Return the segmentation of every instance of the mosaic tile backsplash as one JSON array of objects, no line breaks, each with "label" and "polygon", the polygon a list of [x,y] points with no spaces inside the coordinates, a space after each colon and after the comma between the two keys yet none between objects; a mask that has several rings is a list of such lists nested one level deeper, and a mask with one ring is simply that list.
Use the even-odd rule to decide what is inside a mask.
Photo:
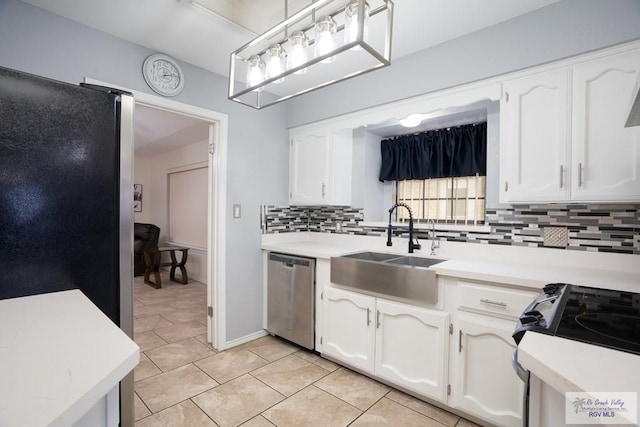
[{"label": "mosaic tile backsplash", "polygon": [[[447,241],[537,247],[563,247],[569,250],[578,250],[635,254],[640,254],[640,204],[550,204],[546,205],[500,205],[486,207],[486,224],[492,228],[490,232],[438,230],[436,224],[436,234],[439,239]],[[387,227],[371,227],[361,225],[365,217],[361,208],[325,206],[309,207],[293,206],[262,206],[262,233],[283,233],[304,231],[361,235],[384,235]],[[427,240],[428,234],[426,230],[418,230],[418,238]],[[398,235],[408,231],[398,230]]]}]

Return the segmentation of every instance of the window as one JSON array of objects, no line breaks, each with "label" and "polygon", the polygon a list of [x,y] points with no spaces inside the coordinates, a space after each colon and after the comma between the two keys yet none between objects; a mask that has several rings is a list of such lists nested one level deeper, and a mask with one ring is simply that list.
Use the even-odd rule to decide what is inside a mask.
[{"label": "window", "polygon": [[185,166],[168,171],[168,196],[169,201],[168,210],[169,222],[168,233],[170,241],[192,247],[207,248],[208,180],[207,182],[208,172],[207,162],[200,164]]},{"label": "window", "polygon": [[[431,219],[438,223],[473,225],[484,223],[485,215],[485,185],[486,177],[476,174],[475,176],[442,178],[433,178],[422,180],[409,180],[397,181],[397,189],[396,198],[398,202],[403,202],[410,206],[413,212],[414,220],[426,222]],[[397,221],[406,221],[410,218],[408,212],[404,209],[397,209]]]},{"label": "window", "polygon": [[[396,202],[403,202],[410,206],[415,220],[424,222],[431,220],[440,223],[467,225],[484,224],[485,214],[485,186],[486,180],[487,122],[483,122],[398,136],[380,142],[382,159],[379,180],[396,182]],[[407,220],[409,216],[407,210],[399,209],[397,215],[399,221]]]}]

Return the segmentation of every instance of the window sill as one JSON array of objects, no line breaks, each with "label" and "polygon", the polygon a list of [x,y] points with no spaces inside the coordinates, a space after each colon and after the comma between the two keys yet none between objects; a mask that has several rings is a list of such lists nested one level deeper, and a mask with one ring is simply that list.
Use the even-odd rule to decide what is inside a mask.
[{"label": "window sill", "polygon": [[[487,225],[466,225],[444,224],[439,224],[435,223],[435,229],[441,231],[460,231],[483,232],[491,232],[491,226]],[[369,227],[388,227],[388,222],[363,221],[358,225]],[[430,224],[420,223],[418,224],[414,224],[414,230],[431,230],[432,226]],[[404,228],[408,227],[408,223],[392,222],[392,226]]]}]

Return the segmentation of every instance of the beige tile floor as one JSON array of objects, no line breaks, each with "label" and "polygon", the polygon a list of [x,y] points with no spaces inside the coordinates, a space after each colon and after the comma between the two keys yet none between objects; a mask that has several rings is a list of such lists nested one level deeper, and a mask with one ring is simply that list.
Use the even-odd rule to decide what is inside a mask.
[{"label": "beige tile floor", "polygon": [[223,352],[216,352],[206,342],[206,285],[196,282],[183,285],[168,281],[168,274],[163,273],[163,288],[156,289],[144,284],[142,277],[136,277],[134,283],[134,338],[141,349],[141,360],[135,371],[135,409],[136,427],[165,426],[243,426],[247,427],[356,426],[384,426],[469,427],[475,424],[317,356],[277,338],[267,336]]}]

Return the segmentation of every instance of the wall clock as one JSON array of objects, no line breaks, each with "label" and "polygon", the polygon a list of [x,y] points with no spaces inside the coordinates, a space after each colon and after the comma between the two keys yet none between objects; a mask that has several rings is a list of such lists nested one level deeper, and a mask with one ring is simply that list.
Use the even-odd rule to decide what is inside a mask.
[{"label": "wall clock", "polygon": [[164,96],[176,96],[181,92],[184,86],[184,76],[182,70],[174,59],[164,54],[152,54],[146,58],[143,64],[143,75],[146,82],[151,89],[157,93]]}]

